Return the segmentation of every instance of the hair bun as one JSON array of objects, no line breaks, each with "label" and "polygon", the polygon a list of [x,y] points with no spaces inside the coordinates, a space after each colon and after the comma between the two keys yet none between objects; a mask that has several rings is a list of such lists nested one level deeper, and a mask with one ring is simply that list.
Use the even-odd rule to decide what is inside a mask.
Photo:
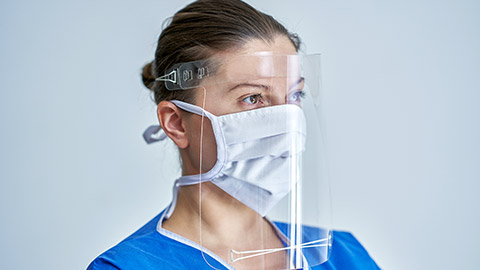
[{"label": "hair bun", "polygon": [[152,68],[153,61],[144,66],[142,72],[142,80],[145,86],[149,89],[153,91],[153,87],[156,77],[153,75]]}]

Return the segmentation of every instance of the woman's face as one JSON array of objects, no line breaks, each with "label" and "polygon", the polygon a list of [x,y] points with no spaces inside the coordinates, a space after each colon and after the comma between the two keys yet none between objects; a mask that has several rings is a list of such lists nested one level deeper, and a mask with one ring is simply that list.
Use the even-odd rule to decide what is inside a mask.
[{"label": "woman's face", "polygon": [[[195,94],[195,105],[202,107],[207,111],[217,116],[227,114],[269,106],[290,103],[298,103],[303,90],[303,81],[298,73],[298,63],[284,57],[257,57],[259,52],[267,52],[272,55],[295,55],[296,51],[291,41],[287,37],[279,36],[270,44],[262,40],[254,39],[248,42],[240,49],[215,55],[222,59],[220,66],[212,78],[205,79]],[[187,171],[184,165],[184,175],[199,174],[200,154],[199,150],[202,139],[202,173],[206,172],[214,166],[217,159],[215,137],[209,120],[205,117],[203,121],[203,140],[200,135],[202,120],[201,116],[190,114],[184,118],[189,142],[188,153],[192,168]]]}]

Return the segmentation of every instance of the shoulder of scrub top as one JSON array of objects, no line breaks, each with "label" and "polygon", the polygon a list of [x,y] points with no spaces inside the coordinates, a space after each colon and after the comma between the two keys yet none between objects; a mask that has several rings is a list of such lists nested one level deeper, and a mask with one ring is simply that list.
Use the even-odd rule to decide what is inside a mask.
[{"label": "shoulder of scrub top", "polygon": [[[327,261],[318,266],[310,267],[313,269],[347,269],[351,270],[358,269],[380,269],[373,259],[359,241],[355,238],[353,234],[349,232],[333,230],[332,235],[332,247],[330,256]],[[318,235],[326,235],[326,230],[322,228],[307,226],[302,226],[303,240],[305,242],[316,240]],[[288,230],[288,224],[280,222],[274,222],[281,232],[285,234]]]},{"label": "shoulder of scrub top", "polygon": [[[119,269],[126,270],[130,269],[134,270],[141,269],[173,269],[192,269],[193,266],[197,269],[204,269],[196,266],[204,265],[209,267],[206,263],[201,251],[192,247],[163,235],[157,232],[157,225],[165,210],[164,210],[134,233],[113,247],[104,252],[92,261],[86,270],[104,270]],[[213,264],[219,269],[225,269],[211,258]]]},{"label": "shoulder of scrub top", "polygon": [[[153,259],[155,261],[162,260],[161,263],[168,267],[169,261],[163,261],[160,254],[155,254],[153,247],[158,248],[162,247],[163,242],[156,240],[154,232],[158,221],[161,215],[159,214],[138,230],[113,247],[109,249],[100,255],[91,262],[87,269],[88,270],[132,269],[140,267],[149,267],[144,264]],[[149,260],[144,259],[146,256],[150,256]],[[175,270],[175,267],[170,268]]]}]

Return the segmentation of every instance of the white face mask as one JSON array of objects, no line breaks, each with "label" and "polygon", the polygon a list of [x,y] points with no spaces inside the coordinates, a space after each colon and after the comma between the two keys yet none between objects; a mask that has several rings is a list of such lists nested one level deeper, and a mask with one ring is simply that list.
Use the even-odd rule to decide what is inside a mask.
[{"label": "white face mask", "polygon": [[[204,181],[210,181],[230,195],[263,216],[291,190],[292,166],[296,166],[294,159],[298,154],[304,151],[306,135],[306,124],[303,110],[297,105],[289,104],[265,107],[257,109],[224,115],[216,116],[195,105],[179,101],[171,101],[183,110],[200,115],[205,115],[211,122],[217,146],[217,162],[211,170],[203,174],[183,176],[176,181],[174,189],[174,199],[166,215],[168,219],[174,209],[179,186],[197,184]],[[144,136],[148,143],[165,138],[152,133],[158,131],[158,127],[151,127],[145,132]]]}]

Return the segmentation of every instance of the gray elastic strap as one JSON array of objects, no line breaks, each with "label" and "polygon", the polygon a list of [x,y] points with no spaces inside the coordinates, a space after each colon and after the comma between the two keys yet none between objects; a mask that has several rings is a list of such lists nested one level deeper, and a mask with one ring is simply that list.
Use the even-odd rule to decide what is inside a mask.
[{"label": "gray elastic strap", "polygon": [[149,144],[159,141],[163,140],[167,137],[165,133],[159,125],[153,125],[151,126],[150,126],[144,131],[143,136],[144,140]]}]

